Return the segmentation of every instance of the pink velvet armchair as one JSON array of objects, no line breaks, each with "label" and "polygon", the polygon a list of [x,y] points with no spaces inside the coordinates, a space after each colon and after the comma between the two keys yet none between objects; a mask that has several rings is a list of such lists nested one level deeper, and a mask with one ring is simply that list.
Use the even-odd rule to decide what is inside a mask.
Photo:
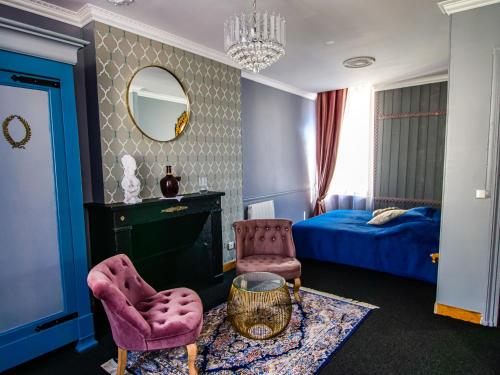
[{"label": "pink velvet armchair", "polygon": [[296,256],[291,227],[293,223],[289,220],[283,219],[260,219],[256,220],[239,221],[234,223],[233,227],[235,231],[236,245],[236,271],[238,275],[250,272],[271,272],[280,275],[286,280],[294,280],[294,295],[296,300],[300,303],[300,298],[299,291],[301,284],[300,278],[301,274],[301,263],[294,257]]},{"label": "pink velvet armchair", "polygon": [[101,300],[110,323],[113,338],[118,347],[118,364],[117,375],[123,375],[125,370],[128,350],[135,351],[150,351],[182,346],[187,346],[189,375],[197,374],[195,363],[197,352],[196,341],[202,328],[202,315],[203,309],[201,300],[195,292],[186,288],[179,288],[158,292],[154,289],[141,278],[130,260],[126,255],[120,254],[105,260],[97,265],[88,274],[88,284],[95,297]]}]

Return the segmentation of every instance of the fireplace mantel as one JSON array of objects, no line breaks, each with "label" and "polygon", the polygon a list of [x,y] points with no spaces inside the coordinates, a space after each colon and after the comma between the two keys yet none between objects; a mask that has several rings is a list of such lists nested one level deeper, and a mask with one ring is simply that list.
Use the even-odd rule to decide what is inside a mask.
[{"label": "fireplace mantel", "polygon": [[110,256],[120,253],[128,255],[143,278],[157,290],[180,286],[188,286],[196,289],[196,285],[222,280],[223,276],[221,213],[221,198],[224,192],[210,192],[185,195],[180,201],[160,198],[145,200],[141,203],[128,205],[123,203],[104,204],[92,203],[86,205],[89,217],[89,224],[91,243],[91,254],[92,266]]}]

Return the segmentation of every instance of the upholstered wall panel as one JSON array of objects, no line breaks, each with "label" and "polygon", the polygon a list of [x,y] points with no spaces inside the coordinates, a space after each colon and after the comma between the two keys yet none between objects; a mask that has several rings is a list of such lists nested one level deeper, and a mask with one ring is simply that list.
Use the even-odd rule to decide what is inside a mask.
[{"label": "upholstered wall panel", "polygon": [[[227,193],[222,201],[223,215],[223,239],[225,244],[232,239],[232,222],[243,217],[242,194],[242,171],[240,93],[240,70],[176,48],[100,23],[95,22],[94,29],[98,99],[99,103],[99,122],[101,137],[102,167],[105,203],[123,201],[123,195],[120,185],[122,174],[120,157],[128,152],[138,161],[138,174],[142,184],[141,198],[161,197],[159,181],[165,174],[165,164],[173,165],[174,173],[181,176],[180,195],[198,191],[198,176],[207,176],[210,189]],[[160,65],[174,72],[186,88],[191,104],[191,118],[185,132],[176,140],[164,143],[154,141],[146,137],[135,127],[128,114],[126,104],[126,84],[137,69],[151,64]],[[235,256],[225,250],[224,257],[227,262]]]},{"label": "upholstered wall panel", "polygon": [[447,82],[431,84],[376,92],[374,189],[375,205],[379,207],[391,205],[402,206],[428,205],[439,206],[442,194],[446,117],[447,89]]}]

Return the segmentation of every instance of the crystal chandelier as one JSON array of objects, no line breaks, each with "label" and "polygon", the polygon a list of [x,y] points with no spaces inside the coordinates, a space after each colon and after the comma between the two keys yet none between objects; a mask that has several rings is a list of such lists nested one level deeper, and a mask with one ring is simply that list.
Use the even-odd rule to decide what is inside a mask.
[{"label": "crystal chandelier", "polygon": [[278,60],[285,52],[285,19],[278,14],[270,13],[266,12],[262,13],[256,11],[256,0],[253,0],[253,14],[247,14],[235,15],[226,20],[224,27],[224,44],[227,55],[245,69],[252,71],[256,73],[266,68]]}]

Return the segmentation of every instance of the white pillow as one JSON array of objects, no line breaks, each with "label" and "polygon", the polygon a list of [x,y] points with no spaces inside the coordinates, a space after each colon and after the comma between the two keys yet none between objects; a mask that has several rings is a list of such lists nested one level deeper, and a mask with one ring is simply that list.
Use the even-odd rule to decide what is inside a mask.
[{"label": "white pillow", "polygon": [[396,210],[400,208],[397,207],[386,207],[388,208],[383,208],[373,211],[372,216],[373,217],[375,217],[383,213],[384,212],[392,210]]},{"label": "white pillow", "polygon": [[375,225],[382,225],[404,214],[408,210],[398,209],[391,209],[393,210],[388,210],[381,213],[371,219],[368,223],[368,224]]}]

